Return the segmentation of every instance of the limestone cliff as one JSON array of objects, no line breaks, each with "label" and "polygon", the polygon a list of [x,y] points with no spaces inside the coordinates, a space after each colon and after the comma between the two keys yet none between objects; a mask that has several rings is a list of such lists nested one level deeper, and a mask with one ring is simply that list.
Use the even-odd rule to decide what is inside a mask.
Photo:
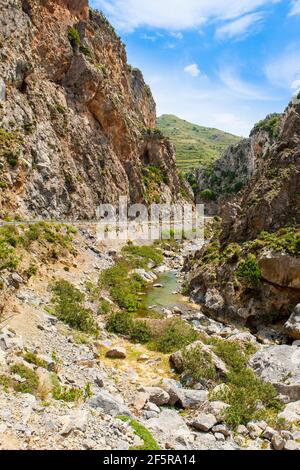
[{"label": "limestone cliff", "polygon": [[[291,103],[287,108],[277,124],[276,134],[272,134],[273,143],[266,136],[266,132],[270,133],[270,117],[258,125],[246,145],[248,149],[244,161],[253,164],[247,167],[252,175],[245,187],[231,200],[223,199],[220,212],[222,221],[208,244],[204,246],[188,264],[186,269],[190,271],[190,284],[192,295],[203,307],[209,315],[225,320],[229,318],[256,327],[260,324],[280,322],[289,316],[299,301],[300,291],[299,275],[300,271],[300,131],[300,105]],[[239,152],[243,143],[235,147],[238,154],[233,160],[240,161]]]},{"label": "limestone cliff", "polygon": [[[0,210],[36,216],[90,218],[94,217],[97,205],[102,202],[116,202],[121,194],[136,202],[151,202],[155,193],[155,199],[163,202],[180,199],[188,190],[183,190],[175,168],[175,152],[173,146],[156,129],[156,108],[150,89],[145,83],[141,72],[128,65],[124,46],[112,27],[103,15],[90,9],[87,0],[0,0],[0,189]],[[153,167],[156,177],[152,185]]]},{"label": "limestone cliff", "polygon": [[229,146],[220,158],[208,167],[206,166],[199,167],[196,172],[196,179],[198,187],[197,194],[197,199],[199,203],[205,203],[207,214],[216,214],[220,212],[220,206],[223,201],[228,201],[241,191],[241,190],[251,178],[260,173],[264,160],[268,155],[272,146],[276,141],[278,137],[278,130],[281,120],[281,115],[273,114],[257,124],[252,130],[249,138],[241,140],[239,143]]}]

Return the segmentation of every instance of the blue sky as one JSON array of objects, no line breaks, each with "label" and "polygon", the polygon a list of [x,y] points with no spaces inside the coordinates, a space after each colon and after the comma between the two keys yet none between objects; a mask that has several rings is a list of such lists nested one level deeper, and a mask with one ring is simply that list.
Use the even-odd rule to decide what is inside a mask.
[{"label": "blue sky", "polygon": [[127,47],[128,62],[143,71],[145,79],[150,85],[157,103],[158,116],[164,113],[173,114],[197,124],[218,128],[240,135],[247,136],[255,123],[271,112],[279,112],[284,109],[294,93],[300,89],[300,0],[90,0],[90,5],[103,11],[115,27]]}]

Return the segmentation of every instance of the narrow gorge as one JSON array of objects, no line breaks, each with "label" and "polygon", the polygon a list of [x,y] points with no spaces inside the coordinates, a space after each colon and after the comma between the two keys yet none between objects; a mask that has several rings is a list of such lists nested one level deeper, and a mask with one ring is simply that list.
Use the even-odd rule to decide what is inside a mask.
[{"label": "narrow gorge", "polygon": [[[0,0],[0,450],[170,450],[174,451],[223,450],[300,450],[300,95],[291,101],[282,114],[272,114],[256,125],[247,140],[222,132],[223,140],[233,142],[218,158],[214,147],[209,147],[214,159],[185,175],[177,170],[175,144],[157,127],[156,104],[141,71],[128,64],[125,46],[104,14],[89,7],[87,0]],[[121,196],[132,204],[205,205],[204,238],[180,238],[173,227],[166,236],[150,241],[98,239],[96,214],[100,204],[117,204]]]}]

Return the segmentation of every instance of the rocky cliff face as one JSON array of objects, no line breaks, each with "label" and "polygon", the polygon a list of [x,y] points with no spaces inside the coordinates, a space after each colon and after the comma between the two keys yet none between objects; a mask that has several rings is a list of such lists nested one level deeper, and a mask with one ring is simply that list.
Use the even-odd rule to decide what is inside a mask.
[{"label": "rocky cliff face", "polygon": [[300,292],[299,278],[300,266],[300,193],[300,108],[299,104],[290,104],[281,119],[277,121],[275,133],[273,117],[259,123],[249,140],[235,147],[238,156],[234,156],[234,147],[228,150],[240,167],[240,151],[242,147],[247,150],[244,160],[250,179],[242,191],[230,200],[223,199],[221,206],[221,225],[216,229],[213,237],[194,258],[187,267],[190,272],[190,286],[194,297],[209,315],[224,320],[229,319],[257,327],[262,324],[280,322],[288,317],[299,300]]},{"label": "rocky cliff face", "polygon": [[226,202],[236,196],[251,178],[260,173],[260,169],[263,165],[265,157],[269,154],[271,147],[275,143],[278,136],[278,129],[279,128],[281,116],[275,114],[269,116],[255,126],[250,135],[249,139],[243,139],[239,143],[229,146],[220,159],[215,162],[209,167],[200,167],[196,172],[196,178],[198,185],[198,192],[197,199],[199,203],[205,203],[207,214],[216,214],[220,212],[220,206],[224,200]]},{"label": "rocky cliff face", "polygon": [[[176,200],[181,197],[182,191],[175,167],[175,151],[169,141],[156,131],[156,108],[150,89],[145,84],[141,72],[127,65],[125,47],[103,15],[89,9],[87,0],[51,0],[47,1],[27,0],[0,0],[1,15],[0,22],[0,149],[1,168],[0,181],[1,186],[0,203],[1,212],[6,211],[52,217],[93,218],[99,202],[116,202],[121,194],[136,202],[150,202],[154,191],[162,202]],[[149,185],[153,167],[161,177]]]}]

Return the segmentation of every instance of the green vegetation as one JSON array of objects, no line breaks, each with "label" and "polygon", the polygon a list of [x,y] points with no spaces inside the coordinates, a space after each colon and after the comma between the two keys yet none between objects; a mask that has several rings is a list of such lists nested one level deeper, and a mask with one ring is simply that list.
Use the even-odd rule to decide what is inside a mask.
[{"label": "green vegetation", "polygon": [[72,387],[61,387],[60,383],[56,374],[52,374],[52,384],[53,386],[52,391],[52,395],[55,400],[67,402],[76,402],[82,399],[88,399],[91,395],[90,389],[90,385],[88,383],[83,390]]},{"label": "green vegetation", "polygon": [[111,311],[111,307],[110,303],[106,300],[102,300],[98,308],[98,314],[102,315],[106,315]]},{"label": "green vegetation", "polygon": [[154,247],[136,247],[132,245],[127,245],[123,250],[123,256],[113,267],[106,270],[100,275],[100,284],[109,290],[112,297],[119,307],[129,312],[136,312],[140,306],[139,293],[145,288],[146,284],[144,280],[137,273],[131,272],[136,268],[142,268],[147,267],[148,263],[152,262],[156,265],[162,261],[162,256],[158,249]]},{"label": "green vegetation", "polygon": [[141,424],[137,421],[126,416],[118,416],[118,417],[121,421],[128,422],[134,431],[134,433],[144,441],[144,444],[141,446],[133,447],[129,450],[160,450],[160,448],[158,444],[150,432]]},{"label": "green vegetation", "polygon": [[19,376],[26,381],[22,382],[18,382],[13,379],[12,385],[13,383],[13,388],[16,392],[25,393],[36,394],[37,392],[39,382],[37,374],[29,368],[22,364],[15,364],[10,368],[11,373]]},{"label": "green vegetation", "polygon": [[249,357],[254,352],[253,345],[248,345],[242,350],[240,345],[223,340],[213,340],[215,353],[227,364],[229,371],[226,378],[227,388],[210,398],[224,401],[231,406],[224,411],[224,422],[233,428],[241,424],[246,424],[250,421],[263,419],[267,420],[274,417],[282,408],[282,404],[277,397],[277,393],[274,387],[270,384],[264,382],[258,378],[252,370],[247,368],[247,364]]},{"label": "green vegetation", "polygon": [[244,283],[253,287],[258,287],[261,282],[261,271],[259,267],[258,263],[254,255],[249,254],[246,260],[241,260],[238,265],[236,271],[236,276]]},{"label": "green vegetation", "polygon": [[217,376],[216,369],[211,359],[211,355],[202,349],[200,345],[191,349],[185,348],[182,353],[183,365],[183,370],[189,373],[193,380],[199,382],[204,379],[207,380],[215,380]]},{"label": "green vegetation", "polygon": [[71,27],[68,32],[68,38],[70,42],[72,47],[74,48],[77,46],[78,48],[81,44],[81,41],[79,32],[75,27]]},{"label": "green vegetation", "polygon": [[180,119],[172,115],[164,115],[158,118],[158,126],[162,133],[170,138],[176,146],[177,156],[177,165],[179,169],[187,172],[200,166],[201,164],[205,166],[219,158],[223,151],[230,145],[238,142],[240,138],[222,131],[215,129],[208,128],[196,125]]},{"label": "green vegetation", "polygon": [[145,321],[135,320],[131,314],[124,312],[116,312],[111,315],[108,320],[106,324],[106,328],[108,331],[116,334],[128,336],[133,342],[138,343],[146,343],[150,341],[151,337],[151,331],[149,327]]},{"label": "green vegetation", "polygon": [[28,362],[29,363],[36,365],[37,367],[41,367],[47,369],[47,363],[36,355],[35,353],[30,352],[26,352],[23,356],[24,360]]},{"label": "green vegetation", "polygon": [[289,227],[284,227],[275,232],[269,232],[263,231],[256,240],[245,243],[248,249],[253,252],[258,252],[264,248],[270,249],[276,252],[280,252],[282,251],[289,254],[293,256],[300,256],[300,228],[291,226]]},{"label": "green vegetation", "polygon": [[201,199],[206,202],[213,201],[215,201],[217,197],[214,191],[210,189],[206,189],[202,191],[201,190],[200,195]]},{"label": "green vegetation", "polygon": [[160,352],[165,353],[171,353],[183,348],[198,339],[198,334],[196,330],[191,326],[187,323],[180,319],[175,318],[169,321],[165,322],[165,326],[158,336],[154,338],[151,348]]},{"label": "green vegetation", "polygon": [[66,280],[60,280],[55,283],[52,288],[52,291],[54,295],[53,299],[54,307],[54,314],[62,321],[70,326],[83,332],[94,334],[98,334],[98,329],[93,317],[92,311],[84,307],[85,295]]},{"label": "green vegetation", "polygon": [[148,264],[153,262],[155,266],[160,266],[163,262],[163,257],[162,253],[158,251],[158,249],[152,246],[143,246],[127,245],[122,250],[124,254],[133,255],[129,257],[129,258],[133,264],[135,264],[134,259],[138,258],[137,259],[138,268],[139,267],[147,268]]},{"label": "green vegetation", "polygon": [[161,183],[168,184],[168,176],[165,170],[157,166],[150,165],[146,167],[145,166],[144,171],[143,181],[146,191],[145,197],[148,203],[160,203],[160,197],[161,187]]},{"label": "green vegetation", "polygon": [[253,130],[250,135],[252,135],[256,132],[260,130],[263,130],[267,132],[271,138],[276,138],[278,134],[280,124],[281,120],[281,114],[273,113],[275,114],[268,115],[265,119],[258,122],[255,126]]},{"label": "green vegetation", "polygon": [[18,131],[13,131],[9,132],[1,128],[0,129],[0,157],[3,157],[11,167],[15,167],[18,165],[19,161],[20,146],[22,142],[22,140]]}]

